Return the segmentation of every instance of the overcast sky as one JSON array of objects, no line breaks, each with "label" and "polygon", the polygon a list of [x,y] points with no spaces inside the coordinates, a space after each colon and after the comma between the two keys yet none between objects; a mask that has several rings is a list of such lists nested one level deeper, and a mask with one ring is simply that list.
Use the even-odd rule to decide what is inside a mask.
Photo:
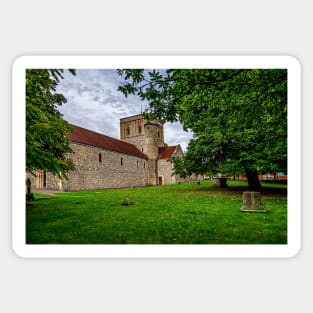
[{"label": "overcast sky", "polygon": [[[67,99],[67,103],[63,104],[60,109],[65,120],[72,124],[79,126],[119,139],[119,122],[120,118],[138,114],[147,107],[147,103],[143,103],[138,97],[132,96],[126,97],[116,89],[123,81],[116,71],[107,69],[101,70],[90,70],[84,69],[82,70],[76,70],[76,76],[74,76],[67,71],[64,72],[64,78],[59,85],[57,91],[63,94]],[[184,151],[185,151],[192,134],[183,131],[182,126],[178,123],[165,123],[164,128],[165,142],[169,145],[181,144]]]}]

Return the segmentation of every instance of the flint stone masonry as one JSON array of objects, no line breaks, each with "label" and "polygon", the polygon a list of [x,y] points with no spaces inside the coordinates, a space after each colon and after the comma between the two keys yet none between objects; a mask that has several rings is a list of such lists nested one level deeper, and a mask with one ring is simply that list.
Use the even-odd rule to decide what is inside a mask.
[{"label": "flint stone masonry", "polygon": [[[162,184],[172,184],[176,183],[183,182],[186,180],[178,175],[176,175],[170,176],[173,171],[173,164],[169,161],[168,157],[167,159],[159,159],[158,162],[158,175],[162,180]],[[179,144],[174,152],[175,157],[179,158],[183,158],[183,153],[181,147],[180,148]]]},{"label": "flint stone masonry", "polygon": [[[85,145],[71,143],[71,147],[74,153],[70,156],[76,167],[75,171],[70,172],[68,176],[69,180],[65,184],[65,191],[73,191],[93,189],[120,188],[129,188],[133,186],[144,186],[146,183],[145,166],[146,160],[136,157],[112,151],[102,149]],[[101,162],[99,162],[99,153],[101,153]]]},{"label": "flint stone masonry", "polygon": [[29,173],[26,174],[26,179],[30,179],[31,183],[31,188],[38,188],[40,189],[47,188],[51,190],[60,191],[64,191],[64,184],[65,180],[61,179],[57,176],[52,174],[53,173],[42,171],[42,170],[36,172],[36,176],[33,175]]},{"label": "flint stone masonry", "polygon": [[162,184],[171,184],[179,181],[176,180],[177,176],[178,175],[172,176],[165,174],[173,171],[173,165],[170,163],[168,159],[160,159],[162,160],[158,160],[158,177],[162,178],[161,179]]},{"label": "flint stone masonry", "polygon": [[243,193],[243,205],[241,209],[241,212],[266,212],[262,205],[260,192],[247,191]]}]

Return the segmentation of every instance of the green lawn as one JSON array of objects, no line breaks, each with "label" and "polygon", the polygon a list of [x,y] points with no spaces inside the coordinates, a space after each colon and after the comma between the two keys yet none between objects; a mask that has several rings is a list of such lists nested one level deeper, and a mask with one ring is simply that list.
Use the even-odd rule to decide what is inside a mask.
[{"label": "green lawn", "polygon": [[[233,181],[228,181],[229,189],[220,189],[212,186],[212,181],[203,181],[199,186],[195,183],[126,189],[102,190],[44,195],[35,194],[35,201],[27,203],[26,212],[26,243],[31,244],[180,244],[287,244],[287,185],[262,183],[265,188],[261,194],[264,206],[268,213],[240,213],[242,202],[242,192],[248,189],[245,182]],[[129,206],[120,205],[126,197],[135,202]]]}]

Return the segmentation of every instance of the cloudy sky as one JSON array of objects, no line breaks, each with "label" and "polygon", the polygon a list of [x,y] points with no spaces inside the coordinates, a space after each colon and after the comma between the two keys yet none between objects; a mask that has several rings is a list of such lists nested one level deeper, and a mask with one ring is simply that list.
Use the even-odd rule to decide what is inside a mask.
[{"label": "cloudy sky", "polygon": [[[73,124],[79,126],[119,139],[119,122],[120,118],[138,114],[147,107],[147,103],[143,103],[138,97],[130,96],[126,98],[117,88],[121,84],[122,80],[115,70],[103,69],[95,70],[77,69],[75,77],[67,71],[64,72],[64,78],[59,85],[57,91],[63,94],[68,100],[60,109],[63,115],[64,119]],[[182,126],[178,123],[167,123],[164,125],[165,133],[165,142],[169,145],[181,144],[183,150],[186,150],[188,143],[192,136],[192,134],[183,131]]]}]

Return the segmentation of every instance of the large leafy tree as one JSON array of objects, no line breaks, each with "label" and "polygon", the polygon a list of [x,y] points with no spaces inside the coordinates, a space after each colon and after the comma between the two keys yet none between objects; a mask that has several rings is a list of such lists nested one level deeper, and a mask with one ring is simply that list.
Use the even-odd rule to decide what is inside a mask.
[{"label": "large leafy tree", "polygon": [[149,71],[128,69],[117,71],[127,80],[119,88],[125,95],[136,94],[143,100],[147,100],[150,105],[148,116],[152,118],[158,118],[164,121],[180,121],[185,129],[191,129],[194,133],[194,138],[190,141],[187,152],[183,160],[173,160],[176,172],[182,175],[187,175],[191,173],[222,173],[226,175],[244,174],[248,177],[249,187],[256,190],[261,188],[257,173],[272,171],[286,171],[287,167],[287,70],[283,69],[172,69],[164,71],[153,70]]},{"label": "large leafy tree", "polygon": [[[63,70],[57,69],[27,69],[26,72],[26,171],[34,174],[37,169],[46,170],[60,177],[66,177],[66,171],[74,168],[73,164],[67,157],[67,153],[72,152],[66,137],[72,130],[71,126],[62,119],[62,115],[57,108],[66,102],[66,98],[61,94],[56,92],[56,88],[61,79],[63,79]],[[70,70],[71,74],[75,74],[75,70]]]}]

